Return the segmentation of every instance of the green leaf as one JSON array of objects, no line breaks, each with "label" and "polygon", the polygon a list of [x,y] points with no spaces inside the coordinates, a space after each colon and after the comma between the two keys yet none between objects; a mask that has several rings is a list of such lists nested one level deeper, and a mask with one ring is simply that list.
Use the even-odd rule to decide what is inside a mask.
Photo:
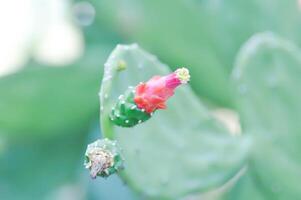
[{"label": "green leaf", "polygon": [[[211,39],[215,47],[215,51],[224,67],[230,73],[234,66],[234,61],[238,51],[248,38],[250,38],[253,34],[267,30],[270,30],[286,37],[297,43],[301,44],[300,36],[301,32],[301,23],[300,19],[301,15],[300,9],[296,0],[289,0],[285,1],[279,0],[261,0],[243,1],[239,0],[217,1],[206,0],[202,1],[195,0],[190,3],[189,6],[196,6],[199,12],[203,14],[207,21],[212,22],[202,24],[202,28],[210,29]],[[203,46],[198,47],[203,49]],[[290,24],[287,23],[289,20]]]},{"label": "green leaf", "polygon": [[[249,143],[248,139],[231,137],[223,127],[210,117],[207,109],[199,102],[188,86],[184,86],[176,91],[176,95],[169,100],[167,110],[156,112],[150,120],[133,128],[125,128],[114,126],[109,119],[109,117],[112,107],[118,99],[119,95],[124,93],[128,86],[135,86],[141,81],[146,81],[155,75],[164,75],[170,72],[167,66],[159,62],[157,58],[141,49],[136,44],[128,46],[120,45],[113,51],[105,65],[105,70],[100,94],[101,108],[101,125],[103,134],[107,137],[116,139],[122,147],[125,160],[125,169],[122,176],[132,188],[148,197],[158,199],[156,198],[174,199],[179,198],[191,193],[204,192],[215,188],[223,184],[236,174],[243,164],[248,151]],[[127,67],[124,71],[118,71],[118,65],[121,61],[126,63]]]},{"label": "green leaf", "polygon": [[250,169],[255,177],[257,182],[261,184],[267,199],[298,199],[301,195],[300,185],[301,173],[300,169],[301,165],[301,125],[300,121],[301,117],[301,95],[299,91],[301,83],[301,53],[299,49],[291,43],[270,33],[264,33],[253,36],[243,48],[238,56],[237,65],[233,74],[234,80],[238,94],[238,108],[240,112],[244,130],[248,133],[253,134],[256,138],[256,144],[253,153]]},{"label": "green leaf", "polygon": [[0,101],[0,132],[10,137],[35,135],[36,136],[43,136],[75,131],[83,125],[86,126],[93,117],[95,117],[98,105],[97,98],[97,82],[101,79],[96,77],[95,71],[91,72],[77,68],[48,68],[45,67],[41,68],[28,69],[16,74],[0,79],[0,92],[1,96]]},{"label": "green leaf", "polygon": [[79,166],[83,168],[82,163],[85,139],[85,134],[78,134],[76,135],[62,135],[46,140],[32,140],[13,142],[8,143],[3,155],[0,155],[0,184],[1,198],[11,200],[20,199],[24,200],[41,199],[47,199],[46,197],[55,194],[56,190],[75,183],[78,178],[78,170]]},{"label": "green leaf", "polygon": [[87,55],[78,62],[70,66],[57,68],[38,65],[33,67],[27,68],[17,73],[0,79],[0,134],[5,136],[17,138],[21,140],[28,137],[46,137],[69,133],[76,133],[84,127],[90,126],[91,120],[97,119],[98,99],[97,95],[102,71],[99,66],[104,57],[103,48],[90,48],[87,51]]}]

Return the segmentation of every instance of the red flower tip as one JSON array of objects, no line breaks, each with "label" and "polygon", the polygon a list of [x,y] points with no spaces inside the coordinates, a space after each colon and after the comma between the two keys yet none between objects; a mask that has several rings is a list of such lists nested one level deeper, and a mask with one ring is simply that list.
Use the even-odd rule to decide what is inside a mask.
[{"label": "red flower tip", "polygon": [[158,109],[166,109],[166,103],[167,99],[173,95],[175,90],[179,85],[187,83],[189,81],[190,77],[188,69],[184,68],[179,68],[174,72],[168,75],[164,76],[155,76],[151,78],[148,82],[144,83],[140,83],[136,88],[136,92],[134,100],[138,108],[143,110],[148,113],[151,113]]}]

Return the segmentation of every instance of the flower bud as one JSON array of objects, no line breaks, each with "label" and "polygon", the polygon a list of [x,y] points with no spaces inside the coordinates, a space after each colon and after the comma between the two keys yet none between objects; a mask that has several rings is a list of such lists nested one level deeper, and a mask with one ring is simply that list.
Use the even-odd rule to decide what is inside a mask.
[{"label": "flower bud", "polygon": [[110,117],[112,122],[117,125],[124,127],[132,127],[139,123],[143,122],[149,119],[156,110],[166,108],[166,101],[173,95],[176,88],[182,84],[186,84],[190,79],[189,70],[185,68],[179,68],[174,72],[168,75],[164,76],[155,76],[145,83],[141,83],[136,86],[134,90],[130,88],[127,90],[125,94],[120,96],[118,101],[112,109],[111,115]]},{"label": "flower bud", "polygon": [[151,113],[158,109],[166,109],[166,102],[174,93],[174,91],[179,85],[187,83],[189,81],[190,77],[188,69],[184,68],[181,68],[166,76],[161,77],[159,76],[155,76],[148,81],[149,82],[139,84],[136,88],[136,94],[134,100],[136,104],[139,109],[144,109],[147,113]]}]

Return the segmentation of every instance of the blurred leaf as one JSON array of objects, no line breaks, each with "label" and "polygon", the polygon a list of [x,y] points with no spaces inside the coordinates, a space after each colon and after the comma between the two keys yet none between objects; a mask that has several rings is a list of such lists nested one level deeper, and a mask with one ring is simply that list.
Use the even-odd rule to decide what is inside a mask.
[{"label": "blurred leaf", "polygon": [[107,26],[114,29],[119,33],[130,40],[138,43],[155,53],[166,62],[174,69],[183,65],[188,67],[197,78],[192,78],[191,85],[194,90],[197,94],[223,106],[232,106],[233,102],[232,91],[228,79],[229,75],[232,70],[234,59],[241,45],[251,36],[255,33],[261,31],[272,30],[293,40],[301,44],[300,36],[301,32],[301,12],[297,5],[297,0],[254,0],[250,1],[232,0],[223,1],[221,0],[167,0],[163,1],[157,0],[116,0],[114,1],[93,1],[96,6],[98,13],[98,21],[106,22]]},{"label": "blurred leaf", "polygon": [[267,199],[298,199],[301,195],[300,185],[301,173],[301,159],[300,155],[301,149],[301,126],[300,122],[301,116],[301,96],[299,92],[301,81],[300,77],[301,71],[301,53],[299,49],[291,43],[276,36],[271,33],[264,33],[252,37],[243,48],[238,56],[237,65],[233,74],[238,94],[238,106],[245,132],[252,134],[256,137],[256,145],[253,151],[253,157],[250,166],[251,174],[255,176],[256,184],[260,184]]},{"label": "blurred leaf", "polygon": [[255,33],[265,31],[272,31],[284,36],[300,44],[301,44],[300,36],[301,32],[301,23],[300,19],[301,15],[297,0],[254,0],[250,1],[232,0],[223,1],[219,0],[218,1],[206,0],[202,1],[194,0],[188,5],[193,6],[197,6],[199,12],[204,14],[208,21],[211,22],[211,27],[209,27],[208,23],[203,24],[202,27],[210,28],[210,34],[212,35],[211,39],[215,47],[215,50],[224,67],[226,67],[227,72],[231,72],[234,65],[234,59],[236,56],[243,43]]},{"label": "blurred leaf", "polygon": [[95,48],[88,52],[88,58],[85,57],[76,64],[68,67],[57,68],[42,66],[31,67],[12,75],[0,79],[0,134],[21,139],[28,136],[47,136],[77,132],[88,124],[97,117],[98,109],[98,93],[102,70],[102,63],[104,51],[99,48]]},{"label": "blurred leaf", "polygon": [[[109,114],[119,95],[124,93],[128,86],[132,86],[136,85],[141,81],[145,81],[155,75],[166,74],[170,72],[167,66],[159,62],[155,57],[140,49],[137,45],[125,46],[120,45],[113,51],[105,65],[105,71],[101,89],[101,106],[103,110],[101,113],[101,121],[102,131],[106,137],[117,139],[123,149],[124,158],[126,163],[125,170],[122,176],[132,188],[148,197],[158,199],[158,198],[175,199],[182,197],[190,193],[203,192],[210,190],[223,184],[236,174],[243,164],[248,150],[249,141],[242,138],[234,138],[228,135],[227,131],[209,116],[207,109],[201,104],[188,87],[183,87],[177,90],[176,94],[168,103],[168,109],[163,111],[158,112],[148,121],[133,128],[124,128],[113,126],[109,119]],[[125,62],[127,67],[125,71],[117,71],[118,64],[121,60]]]},{"label": "blurred leaf", "polygon": [[50,140],[41,140],[38,142],[35,140],[24,142],[11,142],[6,150],[4,155],[0,157],[0,187],[1,199],[12,200],[16,200],[20,199],[24,200],[43,199],[57,189],[65,184],[69,184],[76,180],[77,176],[77,169],[82,165],[84,141],[84,134],[74,134],[72,135],[55,137]]}]

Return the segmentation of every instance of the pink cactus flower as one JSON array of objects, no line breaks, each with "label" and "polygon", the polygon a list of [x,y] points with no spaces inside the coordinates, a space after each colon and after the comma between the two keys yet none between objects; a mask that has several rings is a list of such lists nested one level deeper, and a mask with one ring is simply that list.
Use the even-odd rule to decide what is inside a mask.
[{"label": "pink cactus flower", "polygon": [[179,68],[174,72],[168,75],[164,76],[155,76],[145,83],[141,83],[136,87],[136,91],[134,101],[139,109],[143,110],[148,113],[151,113],[158,109],[166,109],[166,101],[174,94],[174,90],[181,84],[186,84],[190,79],[189,70],[185,68]]}]

